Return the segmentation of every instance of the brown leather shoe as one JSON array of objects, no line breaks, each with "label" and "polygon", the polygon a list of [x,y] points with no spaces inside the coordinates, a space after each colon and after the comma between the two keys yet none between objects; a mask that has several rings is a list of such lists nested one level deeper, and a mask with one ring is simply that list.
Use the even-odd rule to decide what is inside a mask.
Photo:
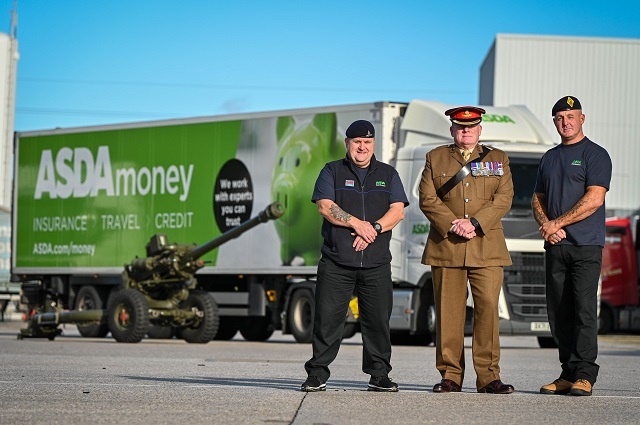
[{"label": "brown leather shoe", "polygon": [[569,394],[573,396],[590,396],[592,393],[592,384],[588,380],[584,379],[578,379],[573,385],[570,390]]},{"label": "brown leather shoe", "polygon": [[480,393],[504,394],[510,394],[515,391],[513,386],[508,384],[504,384],[501,380],[494,380],[489,384],[484,387],[477,390]]},{"label": "brown leather shoe", "polygon": [[453,381],[448,379],[442,379],[440,383],[435,384],[433,388],[433,392],[438,393],[461,392],[461,386],[457,384]]},{"label": "brown leather shoe", "polygon": [[558,378],[551,383],[543,386],[540,389],[540,393],[545,394],[565,395],[569,393],[574,383],[570,381],[560,378]]}]

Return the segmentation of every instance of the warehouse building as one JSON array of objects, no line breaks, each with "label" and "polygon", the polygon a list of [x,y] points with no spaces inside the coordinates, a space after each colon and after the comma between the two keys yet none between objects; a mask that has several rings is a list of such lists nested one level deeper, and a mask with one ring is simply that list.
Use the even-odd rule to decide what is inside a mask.
[{"label": "warehouse building", "polygon": [[559,139],[551,118],[551,107],[561,97],[567,95],[575,96],[580,100],[586,118],[584,128],[586,136],[607,149],[613,161],[613,173],[610,192],[607,196],[606,205],[610,215],[628,215],[640,209],[640,87],[640,39],[543,36],[498,34],[480,68],[479,104],[501,106],[516,104],[526,105],[543,123],[550,133]]}]

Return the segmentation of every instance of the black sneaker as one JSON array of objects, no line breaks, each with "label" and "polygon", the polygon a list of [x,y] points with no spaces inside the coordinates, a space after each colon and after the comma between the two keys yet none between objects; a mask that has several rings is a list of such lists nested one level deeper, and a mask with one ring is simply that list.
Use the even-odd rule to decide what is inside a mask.
[{"label": "black sneaker", "polygon": [[326,391],[326,384],[320,381],[319,377],[313,376],[309,376],[306,380],[301,387],[301,391],[305,392],[309,392]]},{"label": "black sneaker", "polygon": [[398,385],[394,382],[387,376],[382,376],[374,377],[372,376],[369,382],[368,387],[369,391],[394,392],[398,392]]}]

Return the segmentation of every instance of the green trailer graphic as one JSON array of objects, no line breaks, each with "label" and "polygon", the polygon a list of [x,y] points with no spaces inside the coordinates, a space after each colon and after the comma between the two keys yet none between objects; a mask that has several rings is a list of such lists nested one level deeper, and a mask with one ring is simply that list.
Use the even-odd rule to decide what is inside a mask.
[{"label": "green trailer graphic", "polygon": [[[20,137],[17,154],[15,225],[19,236],[15,241],[15,267],[19,270],[82,269],[88,271],[106,268],[120,268],[134,257],[143,254],[145,245],[152,234],[163,233],[173,242],[198,244],[213,238],[251,218],[253,214],[275,201],[281,202],[288,212],[279,220],[245,236],[244,249],[222,247],[205,256],[209,268],[219,266],[219,255],[224,255],[223,267],[272,268],[293,264],[316,266],[319,256],[321,218],[310,199],[318,172],[327,161],[343,156],[345,151],[335,113],[304,116],[286,116],[227,121],[176,124],[25,134]],[[248,255],[248,248],[257,243],[267,255]]]},{"label": "green trailer graphic", "polygon": [[[234,175],[223,170],[225,164],[237,156],[241,121],[224,122],[45,135],[21,138],[17,160],[17,206],[16,217],[17,235],[15,257],[16,267],[120,267],[142,251],[150,236],[156,233],[166,233],[174,241],[200,242],[215,237],[225,230],[218,227],[215,216],[235,222],[251,215],[252,204],[244,201],[253,199],[248,187],[249,174]],[[218,202],[219,211],[214,211],[214,193],[219,199],[224,195],[227,200]],[[215,253],[207,258],[215,263]],[[231,171],[242,171],[240,166]],[[234,203],[243,208],[234,208]]]}]

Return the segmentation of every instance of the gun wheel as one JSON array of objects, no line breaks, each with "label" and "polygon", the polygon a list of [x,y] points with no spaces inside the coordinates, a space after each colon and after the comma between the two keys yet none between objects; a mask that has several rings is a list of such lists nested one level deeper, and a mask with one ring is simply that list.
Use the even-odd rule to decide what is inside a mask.
[{"label": "gun wheel", "polygon": [[[103,302],[99,292],[94,286],[86,285],[81,287],[76,297],[75,305],[76,304],[75,309],[79,311],[90,310],[99,310],[103,309]],[[77,327],[79,332],[83,337],[100,338],[104,337],[108,334],[109,330],[106,323],[95,323],[91,324],[78,324]]]},{"label": "gun wheel", "polygon": [[150,327],[149,316],[149,306],[144,296],[136,290],[129,288],[125,288],[114,293],[109,300],[107,310],[107,321],[109,329],[114,339],[119,342],[136,343],[142,340],[147,333]]},{"label": "gun wheel", "polygon": [[181,303],[180,308],[183,310],[197,311],[199,319],[190,325],[180,329],[179,335],[188,343],[208,343],[214,338],[218,330],[219,324],[219,316],[217,303],[211,294],[203,291],[196,290],[190,292],[187,300]]}]

